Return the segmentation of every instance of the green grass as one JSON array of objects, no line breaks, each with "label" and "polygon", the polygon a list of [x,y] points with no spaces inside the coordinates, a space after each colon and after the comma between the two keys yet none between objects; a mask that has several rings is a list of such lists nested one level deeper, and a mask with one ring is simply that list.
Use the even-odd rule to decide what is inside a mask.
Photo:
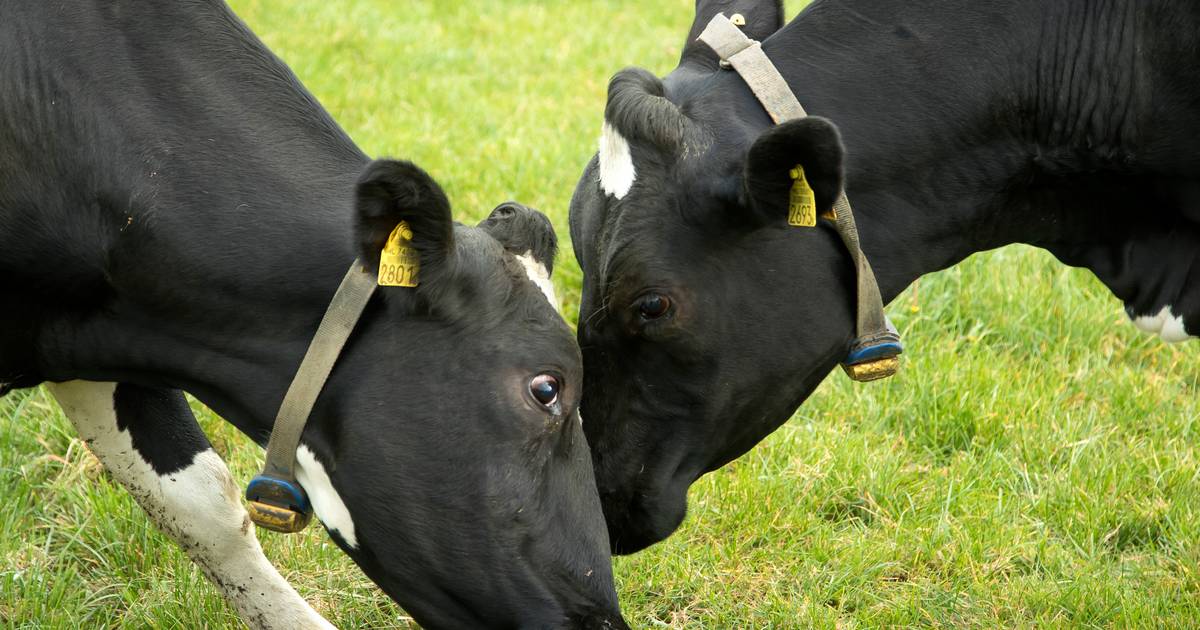
[{"label": "green grass", "polygon": [[[1133,331],[1116,300],[1086,272],[1066,269],[1035,249],[1008,247],[927,278],[890,307],[911,351],[900,377],[862,387],[835,373],[787,425],[744,458],[695,484],[688,521],[672,539],[636,556],[615,561],[623,608],[634,627],[718,628],[1013,627],[1200,627],[1200,485],[1197,344],[1171,348]],[[236,0],[233,6],[294,69],[368,153],[413,158],[443,182],[462,220],[478,220],[499,201],[515,198],[539,207],[553,218],[565,245],[556,274],[570,320],[575,318],[581,277],[567,245],[566,206],[582,166],[594,151],[607,79],[617,68],[636,63],[663,74],[673,66],[690,18],[692,1],[611,2]],[[44,392],[31,390],[0,399],[0,627],[238,628],[235,615],[179,550],[152,528],[131,499],[102,472]],[[409,627],[405,617],[315,528],[296,537],[261,535],[268,554],[308,600],[340,627]],[[197,407],[207,432],[240,481],[253,475],[261,453],[209,412]]]}]

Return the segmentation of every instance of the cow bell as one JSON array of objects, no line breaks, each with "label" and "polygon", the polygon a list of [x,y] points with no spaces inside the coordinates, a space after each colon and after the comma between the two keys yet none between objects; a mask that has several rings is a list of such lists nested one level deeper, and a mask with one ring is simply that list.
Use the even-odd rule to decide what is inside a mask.
[{"label": "cow bell", "polygon": [[859,382],[868,382],[889,377],[898,372],[900,363],[899,356],[904,350],[898,332],[889,319],[885,318],[886,330],[857,339],[852,345],[848,357],[842,364],[843,369],[852,380]]},{"label": "cow bell", "polygon": [[252,479],[246,490],[247,510],[252,521],[259,527],[281,533],[294,533],[303,530],[312,519],[312,508],[307,496],[298,483],[273,476],[262,474]]}]

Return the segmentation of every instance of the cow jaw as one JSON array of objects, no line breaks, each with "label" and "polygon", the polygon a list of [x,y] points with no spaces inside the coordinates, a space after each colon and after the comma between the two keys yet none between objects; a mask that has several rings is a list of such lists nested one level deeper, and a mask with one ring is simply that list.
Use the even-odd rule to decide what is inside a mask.
[{"label": "cow jaw", "polygon": [[636,179],[636,171],[633,162],[629,144],[616,128],[605,120],[599,145],[600,186],[605,193],[620,199],[627,195]]},{"label": "cow jaw", "polygon": [[341,537],[350,548],[357,549],[358,545],[353,521],[345,504],[334,488],[325,469],[317,460],[313,452],[305,445],[301,444],[296,452],[296,477],[308,495],[318,517],[329,531]]},{"label": "cow jaw", "polygon": [[1170,305],[1166,305],[1155,315],[1130,316],[1134,324],[1138,329],[1151,334],[1158,334],[1162,340],[1168,343],[1179,343],[1193,338],[1186,330],[1182,316],[1174,315]]}]

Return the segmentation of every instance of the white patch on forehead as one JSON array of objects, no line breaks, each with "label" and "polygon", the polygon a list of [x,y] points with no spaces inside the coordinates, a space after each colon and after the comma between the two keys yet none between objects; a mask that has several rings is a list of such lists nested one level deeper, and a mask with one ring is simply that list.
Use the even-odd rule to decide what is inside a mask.
[{"label": "white patch on forehead", "polygon": [[534,258],[531,251],[526,251],[525,253],[515,257],[520,261],[525,272],[529,279],[539,288],[557,312],[559,309],[559,304],[556,296],[555,289],[548,272],[545,266]]},{"label": "white patch on forehead", "polygon": [[599,183],[604,192],[619,199],[627,195],[636,179],[636,172],[628,142],[611,124],[605,121],[599,143]]},{"label": "white patch on forehead", "polygon": [[304,444],[298,447],[296,454],[296,478],[307,493],[317,516],[331,532],[336,532],[351,548],[358,549],[354,525],[348,510],[341,498],[333,487],[330,479],[324,468],[316,459],[314,453]]},{"label": "white patch on forehead", "polygon": [[1140,316],[1133,319],[1134,326],[1145,332],[1159,335],[1166,343],[1178,343],[1194,338],[1187,333],[1182,316],[1173,315],[1172,306],[1166,305],[1156,315]]}]

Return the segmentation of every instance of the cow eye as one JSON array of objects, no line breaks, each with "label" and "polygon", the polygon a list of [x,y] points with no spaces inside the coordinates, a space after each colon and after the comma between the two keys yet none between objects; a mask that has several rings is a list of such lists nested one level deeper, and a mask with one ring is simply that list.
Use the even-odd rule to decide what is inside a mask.
[{"label": "cow eye", "polygon": [[558,401],[560,388],[559,380],[555,376],[548,374],[539,374],[532,379],[529,384],[529,391],[533,398],[540,404],[547,407],[551,407]]},{"label": "cow eye", "polygon": [[667,314],[671,306],[671,300],[662,294],[647,294],[640,298],[638,304],[638,311],[642,318],[648,320],[652,320],[660,318]]}]

